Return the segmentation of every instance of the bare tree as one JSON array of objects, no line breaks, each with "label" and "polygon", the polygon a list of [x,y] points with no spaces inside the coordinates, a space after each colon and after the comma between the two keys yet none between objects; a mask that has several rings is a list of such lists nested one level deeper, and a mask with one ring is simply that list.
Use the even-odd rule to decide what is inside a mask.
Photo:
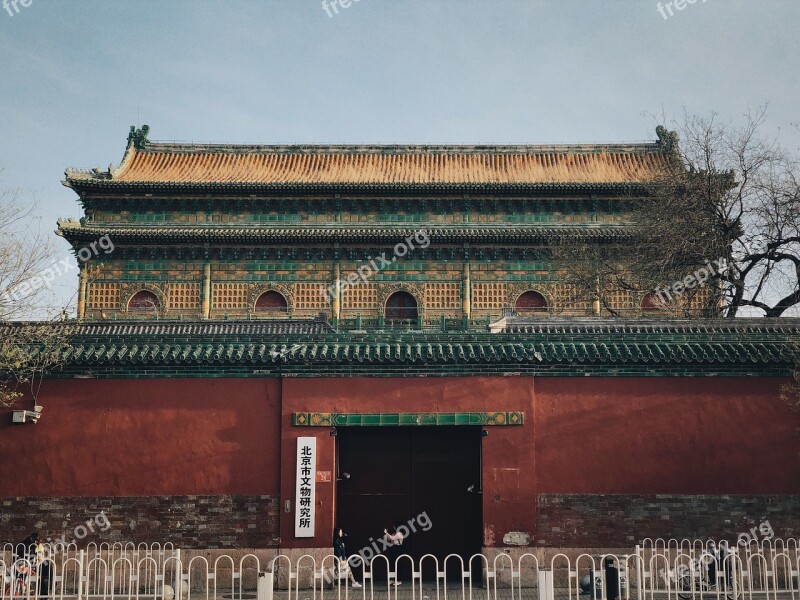
[{"label": "bare tree", "polygon": [[629,240],[615,245],[584,244],[563,249],[566,277],[614,313],[609,298],[620,291],[658,291],[663,304],[697,315],[735,317],[744,314],[778,317],[800,303],[800,173],[797,156],[779,147],[775,140],[761,136],[766,111],[745,114],[743,125],[720,122],[715,114],[708,118],[686,115],[675,134],[662,126],[656,128],[663,151],[671,156],[666,165],[638,194],[622,200],[628,202]]},{"label": "bare tree", "polygon": [[[23,396],[24,386],[28,385],[30,394],[36,403],[42,379],[45,373],[61,365],[69,334],[69,326],[56,320],[65,318],[64,308],[53,305],[49,282],[56,254],[52,242],[34,223],[35,204],[24,205],[18,190],[0,189],[0,406],[10,406]],[[45,320],[25,323],[12,323],[12,321],[44,314],[37,311],[37,307],[44,309]]]},{"label": "bare tree", "polygon": [[[686,116],[681,128],[680,159],[685,170],[677,181],[682,194],[674,193],[676,185],[658,186],[653,202],[644,203],[638,221],[643,229],[662,243],[661,259],[668,265],[690,264],[696,258],[711,261],[725,261],[716,278],[722,314],[736,318],[745,308],[768,317],[778,317],[800,302],[800,189],[797,157],[761,134],[766,114],[763,109],[755,113],[747,113],[742,126],[720,123],[714,114],[707,118]],[[659,236],[658,225],[650,219],[655,215],[662,217],[664,225]]]},{"label": "bare tree", "polygon": [[34,404],[38,404],[40,387],[46,374],[61,367],[64,361],[72,326],[66,323],[39,322],[0,324],[0,406],[10,407],[22,398],[26,389]]}]

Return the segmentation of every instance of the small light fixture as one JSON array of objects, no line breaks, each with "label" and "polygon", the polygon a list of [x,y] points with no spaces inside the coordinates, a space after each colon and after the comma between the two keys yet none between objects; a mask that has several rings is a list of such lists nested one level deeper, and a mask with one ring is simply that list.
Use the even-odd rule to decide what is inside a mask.
[{"label": "small light fixture", "polygon": [[333,437],[337,436],[337,429],[334,427],[330,429],[329,435]]},{"label": "small light fixture", "polygon": [[481,435],[482,437],[486,437],[489,435],[489,431],[485,428],[481,430]]}]

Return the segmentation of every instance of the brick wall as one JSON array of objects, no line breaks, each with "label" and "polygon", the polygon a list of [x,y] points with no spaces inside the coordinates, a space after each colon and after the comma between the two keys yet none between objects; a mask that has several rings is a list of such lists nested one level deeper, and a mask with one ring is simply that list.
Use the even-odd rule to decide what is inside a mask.
[{"label": "brick wall", "polygon": [[534,545],[552,547],[613,548],[631,547],[646,537],[683,538],[713,537],[736,541],[739,535],[768,520],[775,536],[784,538],[800,536],[800,495],[604,495],[582,494],[543,494],[536,497],[538,507]]},{"label": "brick wall", "polygon": [[65,498],[21,497],[0,499],[0,542],[18,542],[36,529],[44,540],[64,538],[68,542],[83,535],[82,539],[76,539],[79,549],[89,543],[116,542],[172,542],[176,548],[254,548],[277,547],[279,542],[278,499],[271,496],[133,496],[129,497],[99,497]]},{"label": "brick wall", "polygon": [[[0,542],[18,542],[35,529],[45,538],[73,540],[76,536],[76,528],[86,527],[85,537],[77,540],[79,549],[92,542],[171,542],[177,547],[188,549],[279,548],[279,500],[270,496],[161,496],[157,497],[7,498],[0,501]],[[556,548],[629,548],[647,537],[678,538],[715,537],[735,541],[739,535],[768,520],[776,538],[800,537],[800,495],[758,495],[632,495],[542,494],[537,496],[536,527],[532,542],[534,546]]]}]

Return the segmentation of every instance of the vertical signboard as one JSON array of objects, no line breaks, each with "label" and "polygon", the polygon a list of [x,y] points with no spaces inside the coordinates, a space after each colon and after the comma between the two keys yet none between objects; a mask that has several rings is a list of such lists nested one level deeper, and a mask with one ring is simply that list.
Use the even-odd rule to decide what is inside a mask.
[{"label": "vertical signboard", "polygon": [[300,437],[297,442],[296,495],[295,526],[295,537],[313,537],[315,520],[315,483],[316,461],[316,437]]}]

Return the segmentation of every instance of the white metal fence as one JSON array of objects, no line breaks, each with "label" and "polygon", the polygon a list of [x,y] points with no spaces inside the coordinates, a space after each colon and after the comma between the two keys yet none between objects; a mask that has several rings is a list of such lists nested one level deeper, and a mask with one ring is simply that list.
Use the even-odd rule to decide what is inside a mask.
[{"label": "white metal fence", "polygon": [[[344,575],[345,564],[331,555],[262,558],[252,554],[183,552],[167,545],[99,545],[83,549],[50,547],[50,554],[39,560],[15,560],[8,544],[0,558],[3,581],[0,599],[153,600],[251,600],[271,600],[323,600],[327,597],[436,599],[485,600],[738,600],[800,600],[798,581],[800,562],[797,539],[758,548],[731,547],[722,552],[700,541],[646,540],[630,554],[557,554],[542,561],[532,552],[499,553],[491,556],[477,554],[466,560],[456,555],[437,557],[428,554],[417,561],[404,554],[392,562],[380,554],[364,565],[355,556],[353,572],[363,587],[355,589]],[[402,576],[402,586],[394,584]]]}]

